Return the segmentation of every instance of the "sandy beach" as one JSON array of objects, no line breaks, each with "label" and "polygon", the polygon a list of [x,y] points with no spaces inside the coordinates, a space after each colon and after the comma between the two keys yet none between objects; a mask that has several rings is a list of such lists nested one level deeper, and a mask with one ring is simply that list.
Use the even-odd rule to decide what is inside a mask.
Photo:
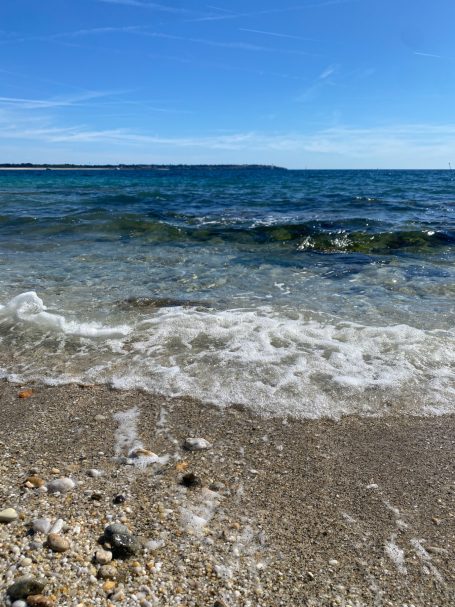
[{"label": "sandy beach", "polygon": [[[41,599],[30,598],[28,604],[86,606],[134,605],[237,606],[445,606],[454,605],[455,489],[453,466],[455,417],[394,417],[307,421],[259,418],[240,408],[223,410],[187,400],[171,400],[139,392],[114,391],[102,386],[20,386],[4,382],[0,384],[2,409],[0,510],[13,508],[19,517],[0,526],[0,548],[3,564],[0,585],[3,600],[10,601],[5,592],[20,576],[32,576],[45,584]],[[134,555],[105,563],[98,541],[107,524],[122,523],[137,541]],[[64,551],[52,549],[36,519],[55,523]],[[192,452],[181,447],[187,437],[207,439],[212,448]],[[74,486],[66,492],[52,493],[52,481],[63,477],[72,479]],[[17,397],[22,388],[32,389],[30,398]]]}]

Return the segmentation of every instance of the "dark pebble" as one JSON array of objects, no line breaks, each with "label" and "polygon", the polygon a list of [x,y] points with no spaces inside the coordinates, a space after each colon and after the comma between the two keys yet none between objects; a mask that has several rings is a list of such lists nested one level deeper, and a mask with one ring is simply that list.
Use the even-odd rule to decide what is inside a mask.
[{"label": "dark pebble", "polygon": [[28,576],[25,576],[20,578],[13,584],[7,589],[7,593],[12,601],[23,599],[25,599],[29,596],[39,594],[44,590],[45,584],[39,581],[32,577]]},{"label": "dark pebble", "polygon": [[107,526],[104,532],[104,542],[110,543],[114,559],[127,559],[140,551],[141,545],[138,539],[130,533],[126,526],[119,524],[114,524]]},{"label": "dark pebble", "polygon": [[201,480],[193,473],[186,473],[182,478],[180,482],[180,484],[188,488],[193,488],[200,487],[202,484]]}]

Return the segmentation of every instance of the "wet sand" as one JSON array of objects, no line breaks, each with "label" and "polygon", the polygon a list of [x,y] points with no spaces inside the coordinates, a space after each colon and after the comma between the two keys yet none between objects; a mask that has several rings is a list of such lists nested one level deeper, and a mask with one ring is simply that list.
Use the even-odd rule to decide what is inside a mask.
[{"label": "wet sand", "polygon": [[[0,575],[0,595],[22,574],[45,577],[45,593],[57,605],[128,605],[243,606],[341,606],[441,607],[455,604],[455,478],[454,474],[455,416],[361,418],[352,416],[337,420],[262,419],[241,408],[222,410],[189,400],[164,398],[138,392],[114,391],[102,386],[32,386],[33,396],[23,399],[17,398],[21,386],[0,382],[1,510],[12,506],[19,514],[19,520],[0,525],[0,554],[5,565]],[[124,522],[146,547],[132,559],[116,562],[117,575],[107,586],[92,558],[104,526],[111,521]],[[51,552],[29,532],[31,520],[41,517],[65,519],[64,533],[72,547],[62,555]],[[59,496],[23,486],[32,469],[45,481],[67,475],[78,483],[73,491]],[[139,444],[168,459],[155,464],[134,466],[126,455]],[[115,413],[127,411],[137,406],[137,436],[131,424],[122,444]],[[206,438],[214,447],[191,453],[182,449],[183,440],[189,436]],[[195,473],[194,487],[181,485],[183,474]],[[87,476],[87,470],[95,468],[104,472],[98,479]],[[121,493],[127,500],[114,505],[113,498]]]}]

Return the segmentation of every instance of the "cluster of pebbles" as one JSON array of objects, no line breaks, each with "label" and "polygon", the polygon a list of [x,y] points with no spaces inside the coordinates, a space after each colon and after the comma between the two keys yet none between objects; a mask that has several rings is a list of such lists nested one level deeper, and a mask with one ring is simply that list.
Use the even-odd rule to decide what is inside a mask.
[{"label": "cluster of pebbles", "polygon": [[[99,452],[103,467],[88,468],[84,459],[60,468],[50,467],[49,462],[37,462],[36,466],[23,472],[19,461],[13,459],[15,476],[10,478],[9,499],[0,506],[0,559],[4,565],[0,580],[1,603],[8,607],[105,606],[130,606],[151,607],[157,605],[194,607],[198,606],[219,607],[269,605],[268,592],[261,581],[265,570],[263,540],[261,530],[254,530],[250,520],[231,520],[222,503],[232,492],[226,485],[215,480],[203,482],[193,469],[203,462],[213,445],[203,438],[188,437],[171,456],[161,457],[139,445],[126,454],[109,457]],[[142,486],[137,499],[135,486]]]}]

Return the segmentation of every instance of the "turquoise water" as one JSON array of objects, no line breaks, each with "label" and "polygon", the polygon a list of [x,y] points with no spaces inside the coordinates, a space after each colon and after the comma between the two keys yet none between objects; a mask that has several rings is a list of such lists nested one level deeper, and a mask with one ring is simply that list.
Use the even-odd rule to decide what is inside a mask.
[{"label": "turquoise water", "polygon": [[288,171],[276,169],[173,169],[165,171],[0,172],[0,277],[2,290],[0,316],[0,366],[4,376],[14,380],[44,379],[49,382],[105,382],[121,388],[138,387],[171,396],[186,395],[222,405],[243,403],[259,411],[313,417],[348,413],[379,414],[397,412],[434,414],[454,409],[455,327],[455,184],[450,171]]}]

